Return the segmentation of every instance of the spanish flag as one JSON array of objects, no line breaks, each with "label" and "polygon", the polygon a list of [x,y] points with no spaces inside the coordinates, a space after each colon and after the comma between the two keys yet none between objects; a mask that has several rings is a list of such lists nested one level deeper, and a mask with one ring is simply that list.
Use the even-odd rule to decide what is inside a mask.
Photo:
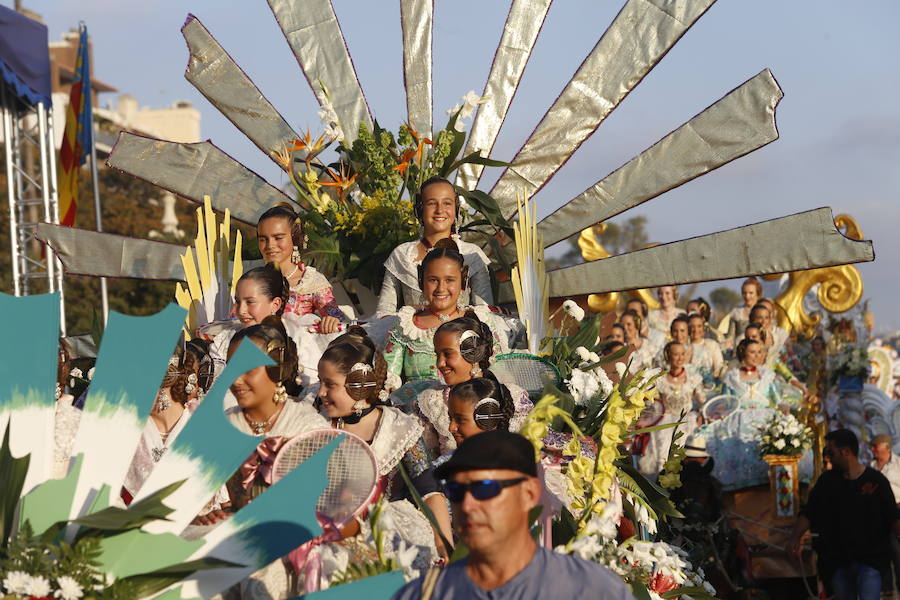
[{"label": "spanish flag", "polygon": [[58,185],[60,224],[67,226],[74,226],[77,207],[78,181],[80,168],[85,162],[92,145],[91,114],[92,109],[87,29],[82,25],[69,104],[67,109],[65,128],[60,151],[60,167],[58,175]]}]

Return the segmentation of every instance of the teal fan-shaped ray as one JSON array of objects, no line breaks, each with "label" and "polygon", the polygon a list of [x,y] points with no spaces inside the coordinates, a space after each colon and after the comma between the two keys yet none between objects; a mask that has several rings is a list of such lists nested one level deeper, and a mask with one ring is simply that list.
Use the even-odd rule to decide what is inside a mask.
[{"label": "teal fan-shaped ray", "polygon": [[[135,598],[153,597],[167,587],[175,586],[158,597],[171,599],[213,595],[321,532],[313,508],[326,483],[326,466],[332,447],[326,448],[285,477],[207,537],[190,542],[177,536],[185,521],[159,519],[184,513],[176,493],[197,480],[203,481],[208,492],[221,486],[259,441],[232,428],[222,413],[222,400],[230,379],[241,372],[272,362],[253,344],[241,345],[218,382],[153,475],[159,487],[144,490],[128,510],[110,506],[110,496],[117,497],[124,475],[122,465],[130,462],[184,318],[184,310],[174,305],[150,317],[129,317],[112,313],[101,347],[96,370],[75,437],[75,456],[63,479],[50,479],[50,470],[29,458],[53,456],[54,390],[59,327],[55,294],[20,298],[0,295],[0,304],[17,317],[12,327],[19,336],[7,338],[0,361],[5,371],[2,416],[10,431],[0,448],[0,472],[8,473],[0,505],[3,541],[27,522],[34,533],[63,531],[55,525],[78,519],[81,533],[102,530],[107,534],[100,538],[99,571],[122,578],[137,587]],[[378,582],[388,594],[403,581],[384,577]],[[44,422],[49,434],[37,435],[36,422]],[[194,472],[179,471],[178,462],[192,464]]]},{"label": "teal fan-shaped ray", "polygon": [[[516,195],[530,197],[544,186],[690,28],[694,26],[715,0],[627,0],[491,189],[505,215],[514,212]],[[769,70],[762,71],[645,151],[559,208],[539,224],[548,246],[597,221],[601,221],[654,198],[777,139],[774,110],[782,94]],[[193,145],[122,134],[107,164],[199,203],[209,193],[216,210],[230,209],[233,217],[253,225],[263,211],[287,197],[208,141]],[[327,88],[349,142],[360,123],[371,124],[371,115],[331,1],[267,0],[311,89]],[[190,15],[182,30],[191,53],[186,78],[266,154],[297,137],[284,118],[196,18]],[[551,0],[512,0],[483,92],[489,100],[479,108],[466,144],[466,153],[479,149],[489,154],[497,138],[551,6]],[[666,255],[627,255],[579,266],[578,281],[563,273],[550,275],[552,295],[594,293],[603,290],[694,282],[681,274],[675,261],[712,264],[700,241],[715,246],[736,236],[745,250],[754,229],[732,230],[668,244]],[[714,260],[715,277],[731,278],[771,272],[774,264],[781,272],[873,260],[871,242],[845,243],[834,235],[834,227],[813,211],[767,222],[781,239],[816,238],[826,241],[813,253],[792,253],[787,261],[777,247],[763,245],[747,258],[726,252]],[[144,278],[182,277],[169,265],[165,246],[147,246],[152,242],[91,237],[93,247],[103,249],[91,257],[80,256],[77,243],[89,233],[42,224],[37,235],[53,247],[70,272]],[[409,122],[426,129],[431,127],[433,5],[428,0],[400,0],[404,79]],[[478,183],[482,168],[472,164],[460,170],[456,182],[471,189]],[[626,273],[621,270],[638,262],[638,270]],[[616,284],[626,274],[630,283]]]}]

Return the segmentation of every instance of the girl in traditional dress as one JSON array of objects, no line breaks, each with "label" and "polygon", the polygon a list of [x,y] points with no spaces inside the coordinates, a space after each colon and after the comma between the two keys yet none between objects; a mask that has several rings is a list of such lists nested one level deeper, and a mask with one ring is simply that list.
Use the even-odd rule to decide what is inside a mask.
[{"label": "girl in traditional dress", "polygon": [[425,181],[414,197],[414,211],[423,228],[421,240],[404,243],[395,248],[385,264],[386,270],[379,298],[376,315],[380,317],[395,314],[401,306],[420,307],[428,301],[423,297],[417,269],[428,252],[441,240],[450,238],[454,240],[469,271],[470,286],[462,295],[462,302],[469,304],[493,304],[493,298],[488,267],[491,262],[478,246],[461,240],[455,233],[459,209],[459,199],[452,183],[445,179],[435,177]]},{"label": "girl in traditional dress", "polygon": [[[479,377],[489,378],[501,386],[489,369],[494,342],[493,335],[489,327],[478,319],[472,310],[464,316],[442,324],[434,334],[434,349],[437,357],[436,364],[442,382],[422,390],[416,398],[414,413],[422,419],[425,429],[423,437],[433,456],[443,455],[455,449],[457,441],[451,431],[451,421],[448,417],[449,396],[451,387]],[[514,405],[509,431],[518,431],[533,406],[526,390],[516,385],[508,385],[507,388]]]},{"label": "girl in traditional dress", "polygon": [[[656,380],[656,388],[665,411],[659,424],[669,424],[683,421],[677,428],[684,434],[683,441],[696,429],[699,417],[698,410],[704,399],[702,379],[696,371],[687,368],[687,354],[684,344],[678,341],[671,341],[664,348],[664,355],[668,368],[667,373]],[[674,432],[671,428],[651,432],[645,452],[639,459],[638,465],[641,472],[651,477],[657,477],[667,459]]]},{"label": "girl in traditional dress", "polygon": [[[780,356],[776,356],[770,364],[767,355],[766,366],[774,371],[780,378],[779,382],[793,386],[804,395],[808,393],[806,386],[798,379],[784,362]],[[745,330],[745,339],[756,340],[764,345],[768,335],[763,325],[751,322]],[[785,393],[786,389],[782,386],[781,391]],[[786,394],[785,398],[791,397],[791,394]]]},{"label": "girl in traditional dress", "polygon": [[675,317],[685,312],[684,310],[677,307],[676,303],[678,299],[678,288],[670,285],[657,288],[657,296],[660,304],[660,308],[648,311],[647,324],[651,329],[655,329],[664,333],[669,331],[671,324]]},{"label": "girl in traditional dress", "polygon": [[396,390],[401,386],[401,376],[408,384],[403,393],[395,397],[401,404],[410,405],[412,399],[422,390],[432,386],[437,377],[436,359],[433,340],[438,326],[471,310],[482,322],[487,324],[492,332],[494,353],[508,352],[512,340],[518,335],[522,325],[513,319],[506,319],[492,312],[487,306],[481,305],[469,307],[460,306],[460,295],[468,287],[468,268],[463,257],[452,240],[441,240],[435,248],[428,252],[419,268],[419,279],[427,304],[420,309],[405,305],[398,313],[398,321],[390,330],[384,354],[388,365],[388,390]]},{"label": "girl in traditional dress", "polygon": [[690,338],[691,350],[690,364],[696,368],[704,382],[704,386],[708,389],[715,388],[724,369],[724,361],[720,345],[714,340],[706,337],[706,319],[700,314],[691,314],[688,320],[688,329]]},{"label": "girl in traditional dress", "polygon": [[632,363],[632,370],[636,372],[641,369],[651,367],[657,353],[657,347],[647,338],[643,337],[640,333],[643,323],[641,318],[634,310],[626,310],[620,318],[620,322],[624,329],[627,343],[634,349],[631,359]]},{"label": "girl in traditional dress", "polygon": [[763,296],[763,292],[762,285],[756,277],[752,276],[744,280],[741,286],[741,293],[744,303],[743,305],[735,307],[727,316],[729,320],[726,336],[726,347],[730,348],[740,342],[741,336],[749,322],[751,322],[750,311]]},{"label": "girl in traditional dress", "polygon": [[772,369],[776,361],[779,357],[788,337],[787,331],[775,324],[773,317],[774,313],[770,304],[761,301],[750,310],[750,322],[760,324],[765,334],[763,338],[764,344],[766,348],[766,365]]},{"label": "girl in traditional dress", "polygon": [[257,233],[259,248],[266,262],[275,266],[286,278],[290,287],[290,293],[283,311],[301,316],[313,314],[319,317],[318,329],[320,333],[329,334],[339,331],[340,323],[347,319],[336,302],[330,282],[314,268],[304,264],[301,254],[307,244],[301,219],[288,204],[279,204],[263,213],[257,224]]},{"label": "girl in traditional dress", "polygon": [[780,401],[777,391],[774,372],[764,366],[765,349],[761,343],[754,340],[744,339],[738,345],[736,352],[741,367],[728,370],[723,379],[724,391],[738,398],[738,409],[721,420],[710,423],[699,428],[697,434],[707,439],[707,451],[716,458],[713,475],[721,481],[725,490],[732,490],[766,483],[768,479],[768,468],[759,456],[759,441],[761,430],[772,416]]},{"label": "girl in traditional dress", "polygon": [[450,523],[446,500],[438,486],[422,435],[423,427],[417,418],[382,403],[382,392],[388,366],[367,337],[362,344],[349,342],[333,345],[326,350],[319,363],[320,383],[319,396],[322,406],[322,414],[332,426],[355,434],[370,444],[378,462],[379,492],[391,500],[391,509],[398,523],[406,523],[408,527],[406,532],[416,544],[429,546],[434,544],[444,552],[439,537],[434,531],[433,540],[417,538],[414,531],[430,531],[425,519],[408,501],[409,494],[399,473],[400,465],[404,468],[417,491],[434,514],[442,533],[447,539],[451,539]]},{"label": "girl in traditional dress", "polygon": [[194,339],[179,345],[170,361],[151,413],[125,478],[121,494],[123,501],[129,505],[168,448],[183,429],[202,397],[211,385],[213,371],[209,351],[209,345],[205,340]]}]

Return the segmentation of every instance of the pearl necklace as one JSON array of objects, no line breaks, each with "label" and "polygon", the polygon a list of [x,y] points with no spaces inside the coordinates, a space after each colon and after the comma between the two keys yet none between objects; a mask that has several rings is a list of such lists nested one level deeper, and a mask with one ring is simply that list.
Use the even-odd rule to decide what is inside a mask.
[{"label": "pearl necklace", "polygon": [[244,416],[245,420],[255,435],[263,435],[272,425],[272,420],[280,414],[281,405],[279,405],[275,412],[263,421],[253,421],[248,418],[244,412]]},{"label": "pearl necklace", "polygon": [[429,312],[434,316],[438,318],[441,323],[444,323],[450,320],[451,315],[455,315],[459,312],[459,308],[455,308],[451,313],[447,314],[439,314],[435,312],[429,308]]}]

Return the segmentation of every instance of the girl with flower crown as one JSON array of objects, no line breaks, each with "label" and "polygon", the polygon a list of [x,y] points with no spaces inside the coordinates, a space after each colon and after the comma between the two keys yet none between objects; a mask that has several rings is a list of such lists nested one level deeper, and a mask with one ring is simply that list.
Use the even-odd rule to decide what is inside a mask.
[{"label": "girl with flower crown", "polygon": [[469,270],[470,286],[462,295],[462,302],[474,304],[493,304],[493,298],[488,267],[491,262],[478,246],[461,240],[456,234],[456,222],[459,212],[459,198],[452,183],[443,178],[433,177],[422,184],[414,198],[414,211],[423,228],[422,239],[398,245],[385,263],[386,270],[375,315],[381,317],[392,315],[402,306],[422,306],[425,302],[417,271],[425,256],[440,240],[453,239]]},{"label": "girl with flower crown", "polygon": [[327,278],[314,268],[304,264],[301,254],[307,244],[301,219],[288,204],[280,204],[262,213],[257,225],[257,237],[260,251],[265,261],[275,266],[285,277],[290,287],[290,293],[284,306],[284,312],[303,316],[312,314],[321,317],[317,327],[320,333],[329,334],[339,331],[340,323],[347,319],[337,304],[331,285]]},{"label": "girl with flower crown", "polygon": [[469,309],[493,332],[492,346],[495,353],[508,352],[511,340],[519,334],[522,325],[514,319],[506,319],[492,312],[487,306],[481,305],[468,308],[460,306],[460,296],[468,287],[468,268],[463,257],[452,240],[441,240],[435,248],[429,251],[419,266],[419,279],[426,303],[421,309],[406,305],[398,313],[398,320],[389,332],[384,354],[388,367],[388,390],[397,390],[401,384],[401,376],[411,386],[405,391],[410,399],[429,386],[437,379],[436,360],[433,340],[437,328],[443,323],[461,316]]},{"label": "girl with flower crown", "polygon": [[502,385],[489,370],[493,347],[493,335],[489,327],[478,319],[474,311],[468,311],[464,316],[442,324],[437,329],[434,335],[434,349],[437,357],[436,365],[441,381],[421,391],[414,400],[415,406],[412,411],[422,420],[425,427],[424,438],[433,456],[443,455],[454,449],[459,440],[453,432],[453,418],[447,411],[450,404],[450,392],[452,387],[477,378],[483,378],[494,382],[494,387],[505,389],[504,401],[510,399],[504,406],[510,412],[505,421],[507,430],[517,432],[533,406],[527,391],[513,384]]}]

